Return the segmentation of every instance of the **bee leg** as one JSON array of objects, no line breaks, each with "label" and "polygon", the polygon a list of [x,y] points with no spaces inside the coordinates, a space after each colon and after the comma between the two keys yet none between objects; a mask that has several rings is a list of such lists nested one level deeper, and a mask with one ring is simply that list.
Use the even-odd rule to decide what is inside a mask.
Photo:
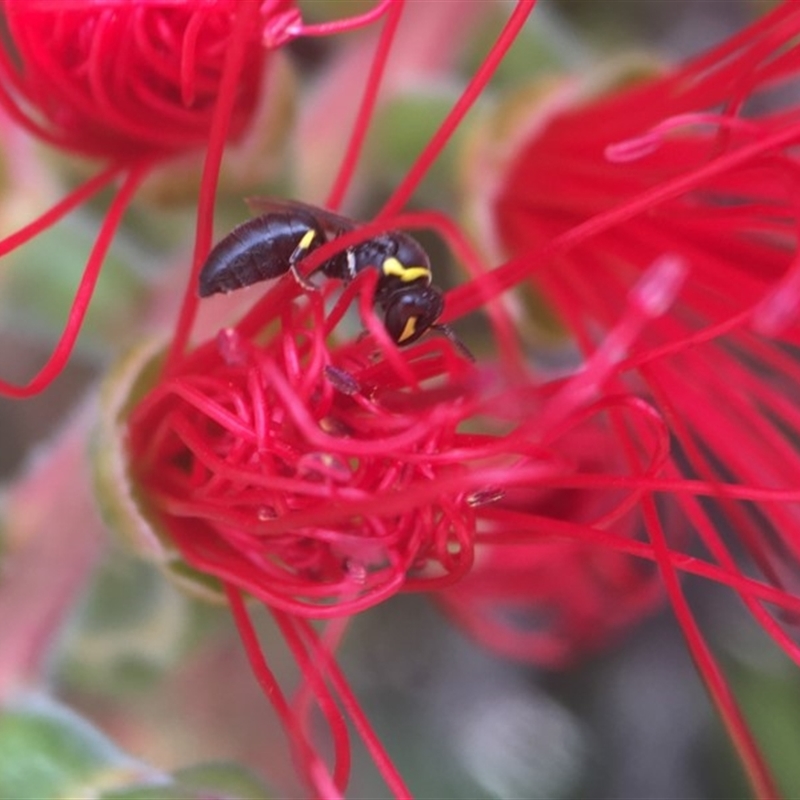
[{"label": "bee leg", "polygon": [[475,363],[476,359],[474,355],[469,349],[458,337],[451,327],[444,323],[431,325],[431,330],[435,330],[445,336],[456,348],[461,355],[469,361]]},{"label": "bee leg", "polygon": [[315,292],[320,290],[318,288],[314,283],[303,277],[297,268],[296,263],[291,263],[289,271],[297,282],[302,288],[304,290],[308,292]]},{"label": "bee leg", "polygon": [[351,396],[359,393],[361,389],[355,377],[347,371],[341,368],[329,364],[324,367],[325,374],[328,380],[336,390],[346,395]]}]

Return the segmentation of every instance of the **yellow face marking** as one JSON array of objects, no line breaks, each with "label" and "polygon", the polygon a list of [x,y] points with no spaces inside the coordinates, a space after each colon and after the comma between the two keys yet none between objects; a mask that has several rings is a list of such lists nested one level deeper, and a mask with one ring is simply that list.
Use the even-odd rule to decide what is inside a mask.
[{"label": "yellow face marking", "polygon": [[391,257],[384,260],[381,268],[384,275],[389,276],[399,277],[402,282],[411,282],[425,277],[430,278],[430,271],[427,267],[421,266],[404,266],[397,258]]},{"label": "yellow face marking", "polygon": [[408,319],[397,343],[401,343],[412,337],[416,332],[416,325],[419,318],[415,316]]},{"label": "yellow face marking", "polygon": [[308,249],[314,240],[316,236],[316,232],[313,230],[308,230],[303,236],[297,246],[297,250],[300,251]]}]

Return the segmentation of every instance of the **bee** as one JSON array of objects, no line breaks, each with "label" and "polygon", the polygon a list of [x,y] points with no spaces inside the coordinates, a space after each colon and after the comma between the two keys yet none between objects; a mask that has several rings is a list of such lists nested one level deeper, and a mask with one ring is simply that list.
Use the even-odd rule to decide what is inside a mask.
[{"label": "bee", "polygon": [[[359,228],[357,222],[323,209],[295,201],[249,200],[252,209],[267,212],[238,226],[212,249],[199,275],[199,295],[203,297],[222,292],[227,292],[281,276],[291,270],[305,288],[314,288],[296,272],[296,265],[317,248],[345,233]],[[450,329],[436,323],[444,308],[442,291],[433,285],[429,258],[419,242],[402,231],[389,231],[346,248],[323,262],[316,270],[328,277],[350,283],[364,269],[377,269],[379,273],[374,300],[383,312],[384,325],[394,342],[403,346],[414,342],[429,329],[438,328],[451,338]]]}]

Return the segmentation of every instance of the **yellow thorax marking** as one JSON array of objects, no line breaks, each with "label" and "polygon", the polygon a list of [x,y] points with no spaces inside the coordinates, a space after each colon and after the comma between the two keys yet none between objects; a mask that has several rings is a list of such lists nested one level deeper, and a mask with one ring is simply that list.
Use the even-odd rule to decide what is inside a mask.
[{"label": "yellow thorax marking", "polygon": [[416,325],[419,318],[415,316],[413,316],[408,319],[402,332],[398,340],[400,344],[414,335],[416,331]]},{"label": "yellow thorax marking", "polygon": [[399,277],[402,282],[412,282],[421,278],[430,277],[430,271],[427,267],[421,266],[405,266],[397,259],[393,257],[389,257],[383,261],[381,268],[384,275]]},{"label": "yellow thorax marking", "polygon": [[316,233],[312,228],[304,234],[299,243],[297,247],[298,250],[304,250],[308,249],[311,244],[316,237]]}]

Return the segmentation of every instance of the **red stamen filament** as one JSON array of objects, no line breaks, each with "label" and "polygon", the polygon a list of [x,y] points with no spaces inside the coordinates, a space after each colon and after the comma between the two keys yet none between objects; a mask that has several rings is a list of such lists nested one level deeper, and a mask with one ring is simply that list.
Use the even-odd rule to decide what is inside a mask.
[{"label": "red stamen filament", "polygon": [[[0,393],[13,398],[31,397],[46,388],[63,370],[72,352],[94,291],[100,270],[117,229],[132,197],[148,170],[149,164],[132,169],[125,178],[105,217],[89,257],[71,307],[65,327],[53,352],[46,363],[28,383],[19,385],[0,380]],[[110,181],[110,172],[99,175],[97,180]]]},{"label": "red stamen filament", "polygon": [[377,216],[378,219],[395,216],[406,203],[483,90],[515,40],[535,5],[536,0],[516,0],[516,6],[509,20],[491,50],[446,118]]},{"label": "red stamen filament", "polygon": [[199,273],[210,249],[213,233],[213,216],[220,166],[228,134],[232,110],[235,102],[237,86],[244,62],[247,38],[258,14],[258,7],[254,2],[237,6],[236,18],[227,51],[209,135],[208,145],[204,162],[198,206],[192,269],[186,287],[177,323],[165,364],[164,370],[168,374],[186,348],[199,301],[196,289]]},{"label": "red stamen filament", "polygon": [[405,0],[389,0],[381,4],[390,6],[386,21],[377,44],[375,56],[370,67],[370,71],[348,146],[341,163],[336,177],[327,199],[326,206],[333,210],[339,210],[354,173],[360,156],[371,119],[373,115],[386,65],[401,17]]}]

